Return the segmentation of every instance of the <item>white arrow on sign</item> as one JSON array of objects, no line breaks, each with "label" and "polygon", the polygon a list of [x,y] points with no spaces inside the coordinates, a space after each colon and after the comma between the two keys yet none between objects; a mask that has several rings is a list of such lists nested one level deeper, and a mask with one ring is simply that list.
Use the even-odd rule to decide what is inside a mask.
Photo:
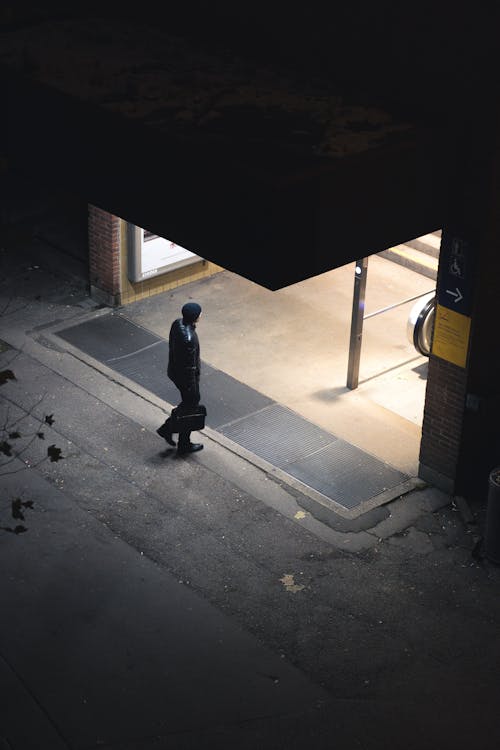
[{"label": "white arrow on sign", "polygon": [[463,295],[462,294],[458,288],[456,288],[456,291],[448,290],[445,292],[455,297],[454,302],[455,304],[463,299]]}]

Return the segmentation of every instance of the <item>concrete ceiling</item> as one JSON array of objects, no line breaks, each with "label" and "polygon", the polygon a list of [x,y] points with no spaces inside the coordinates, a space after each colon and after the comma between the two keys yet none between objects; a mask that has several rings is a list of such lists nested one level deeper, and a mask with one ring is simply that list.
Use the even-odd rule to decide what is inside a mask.
[{"label": "concrete ceiling", "polygon": [[64,184],[90,201],[273,290],[436,229],[444,223],[460,162],[491,104],[489,93],[496,78],[495,59],[496,18],[434,9],[422,2],[412,16],[397,3],[357,3],[325,13],[313,2],[304,7],[283,3],[242,5],[228,2],[196,2],[164,7],[147,0],[138,8],[120,4],[88,4],[85,14],[66,10],[62,3],[46,3],[43,10],[19,2],[4,10],[0,32],[0,62],[8,119],[8,164],[47,183]]}]

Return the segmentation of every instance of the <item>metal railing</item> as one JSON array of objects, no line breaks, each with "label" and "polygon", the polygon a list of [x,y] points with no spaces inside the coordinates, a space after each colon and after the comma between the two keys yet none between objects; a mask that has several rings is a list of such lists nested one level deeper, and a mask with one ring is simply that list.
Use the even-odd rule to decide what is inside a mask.
[{"label": "metal railing", "polygon": [[367,319],[388,311],[395,308],[416,300],[429,294],[435,292],[435,288],[427,292],[416,295],[412,297],[406,299],[402,301],[365,315],[363,316],[363,320]]},{"label": "metal railing", "polygon": [[368,258],[366,257],[355,262],[355,270],[353,300],[347,376],[346,386],[352,390],[358,388],[360,362],[361,346],[364,321],[398,307],[423,297],[436,290],[419,294],[364,315],[366,284],[367,280],[368,262]]}]

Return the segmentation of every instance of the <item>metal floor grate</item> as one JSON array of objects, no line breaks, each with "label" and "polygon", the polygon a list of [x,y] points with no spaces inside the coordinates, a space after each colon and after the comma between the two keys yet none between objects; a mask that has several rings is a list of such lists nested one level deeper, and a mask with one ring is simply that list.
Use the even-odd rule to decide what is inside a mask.
[{"label": "metal floor grate", "polygon": [[286,471],[308,486],[312,487],[326,496],[331,498],[347,509],[351,509],[389,489],[393,489],[409,477],[351,444],[339,439],[313,455],[302,458],[287,467]]},{"label": "metal floor grate", "polygon": [[227,374],[203,363],[201,377],[202,402],[207,406],[207,424],[211,427],[222,431],[221,426],[239,419],[251,413],[256,412],[274,403],[271,399],[231,377]]},{"label": "metal floor grate", "polygon": [[286,468],[288,464],[313,453],[338,439],[331,434],[304,419],[294,412],[279,404],[275,403],[258,412],[253,413],[234,423],[221,427],[221,432],[234,441],[272,464],[281,468]]},{"label": "metal floor grate", "polygon": [[118,313],[111,313],[58,331],[57,336],[65,340],[94,358],[106,364],[118,358],[136,353],[140,350],[162,341],[160,337],[145,329],[134,324]]}]

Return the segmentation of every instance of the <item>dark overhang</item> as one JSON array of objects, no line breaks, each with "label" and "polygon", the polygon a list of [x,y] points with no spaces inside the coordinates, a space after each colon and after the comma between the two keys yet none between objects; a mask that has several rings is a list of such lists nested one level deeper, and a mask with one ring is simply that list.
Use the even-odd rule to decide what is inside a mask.
[{"label": "dark overhang", "polygon": [[69,186],[85,199],[192,250],[205,258],[274,290],[441,227],[456,144],[448,122],[432,122],[427,111],[424,117],[411,117],[407,102],[398,110],[391,96],[373,93],[339,84],[340,77],[313,75],[305,64],[305,74],[270,63],[269,55],[238,57],[233,48],[212,50],[199,43],[199,37],[167,32],[161,24],[137,25],[124,18],[58,18],[5,29],[1,36],[4,98],[7,103],[9,163],[49,183]]}]

